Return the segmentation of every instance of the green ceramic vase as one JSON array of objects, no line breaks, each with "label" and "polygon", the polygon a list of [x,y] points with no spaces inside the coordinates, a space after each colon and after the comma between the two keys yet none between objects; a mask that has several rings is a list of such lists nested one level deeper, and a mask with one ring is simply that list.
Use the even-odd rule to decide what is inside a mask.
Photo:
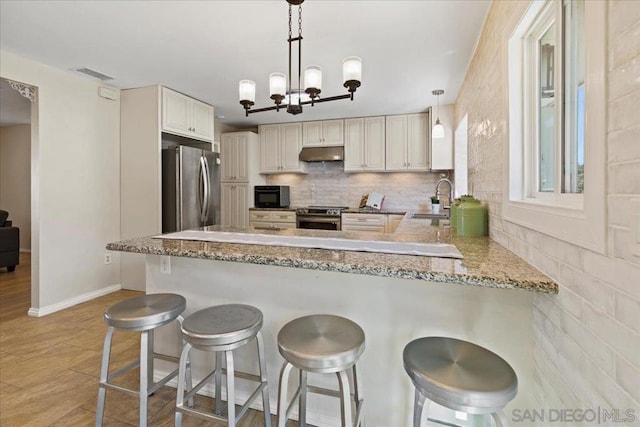
[{"label": "green ceramic vase", "polygon": [[456,213],[456,231],[459,236],[486,236],[488,233],[488,214],[486,206],[482,205],[480,201],[474,198],[467,198],[462,200],[462,203],[458,207]]}]

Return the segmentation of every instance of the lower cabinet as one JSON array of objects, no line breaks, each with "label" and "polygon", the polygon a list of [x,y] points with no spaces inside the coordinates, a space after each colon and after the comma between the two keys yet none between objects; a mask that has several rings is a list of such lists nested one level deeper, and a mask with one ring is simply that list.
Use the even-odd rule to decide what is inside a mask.
[{"label": "lower cabinet", "polygon": [[342,231],[361,231],[389,233],[393,233],[396,229],[404,217],[404,215],[377,213],[372,214],[370,213],[363,214],[353,213],[342,214]]},{"label": "lower cabinet", "polygon": [[296,211],[266,210],[249,210],[250,225],[251,227],[261,229],[288,228],[296,228]]},{"label": "lower cabinet", "polygon": [[248,209],[251,204],[249,188],[249,183],[221,183],[221,225],[226,226],[240,228],[247,228],[249,225],[249,220]]}]

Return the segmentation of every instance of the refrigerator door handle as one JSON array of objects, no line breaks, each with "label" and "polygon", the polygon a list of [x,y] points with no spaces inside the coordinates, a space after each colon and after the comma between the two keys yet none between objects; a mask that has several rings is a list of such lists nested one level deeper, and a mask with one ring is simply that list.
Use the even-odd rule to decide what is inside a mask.
[{"label": "refrigerator door handle", "polygon": [[203,225],[210,225],[206,223],[208,219],[210,211],[211,191],[211,178],[209,164],[207,158],[203,154],[202,158],[204,167],[205,175],[205,179],[204,181],[206,185],[205,188],[204,216],[203,221]]},{"label": "refrigerator door handle", "polygon": [[206,214],[209,198],[209,186],[207,168],[207,163],[206,158],[203,154],[200,158],[200,178],[203,192],[201,198],[201,226],[204,226],[206,221]]}]

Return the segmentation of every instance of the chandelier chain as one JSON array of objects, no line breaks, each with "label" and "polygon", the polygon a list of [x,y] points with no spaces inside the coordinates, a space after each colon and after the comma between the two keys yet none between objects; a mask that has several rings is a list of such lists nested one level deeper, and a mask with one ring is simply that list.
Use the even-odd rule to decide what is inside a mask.
[{"label": "chandelier chain", "polygon": [[288,33],[289,39],[291,39],[292,35],[292,7],[290,3],[288,13],[289,22]]},{"label": "chandelier chain", "polygon": [[300,3],[298,12],[299,14],[298,18],[299,30],[299,37],[302,37],[302,7]]}]

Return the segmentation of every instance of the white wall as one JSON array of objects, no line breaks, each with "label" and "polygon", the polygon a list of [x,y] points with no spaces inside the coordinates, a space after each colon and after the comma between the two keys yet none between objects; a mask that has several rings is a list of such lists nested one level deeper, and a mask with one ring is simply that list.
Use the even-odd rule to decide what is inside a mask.
[{"label": "white wall", "polygon": [[97,93],[99,82],[28,60],[7,52],[0,52],[0,76],[38,87],[38,100],[36,113],[32,115],[32,207],[33,235],[32,279],[39,282],[39,290],[32,294],[32,308],[42,308],[93,292],[97,292],[119,281],[119,256],[114,253],[112,265],[104,265],[105,244],[120,238],[119,153],[119,102],[100,98]]},{"label": "white wall", "polygon": [[607,1],[607,64],[608,98],[598,101],[607,106],[608,123],[605,158],[600,159],[600,165],[607,166],[606,189],[602,195],[602,202],[607,204],[607,246],[605,254],[593,252],[545,234],[533,228],[523,227],[503,219],[502,210],[504,172],[503,163],[508,160],[507,40],[530,2],[493,2],[479,43],[456,101],[456,124],[468,113],[470,189],[490,207],[490,236],[559,282],[559,295],[540,294],[535,296],[533,317],[535,394],[541,409],[635,409],[635,426],[640,420],[640,145],[640,115],[637,110],[640,99],[640,1]]},{"label": "white wall", "polygon": [[31,210],[30,206],[31,196],[30,184],[31,180],[30,158],[31,144],[31,125],[14,125],[0,127],[0,208],[9,212],[9,219],[13,221],[13,226],[20,228],[20,250],[31,250]]}]

